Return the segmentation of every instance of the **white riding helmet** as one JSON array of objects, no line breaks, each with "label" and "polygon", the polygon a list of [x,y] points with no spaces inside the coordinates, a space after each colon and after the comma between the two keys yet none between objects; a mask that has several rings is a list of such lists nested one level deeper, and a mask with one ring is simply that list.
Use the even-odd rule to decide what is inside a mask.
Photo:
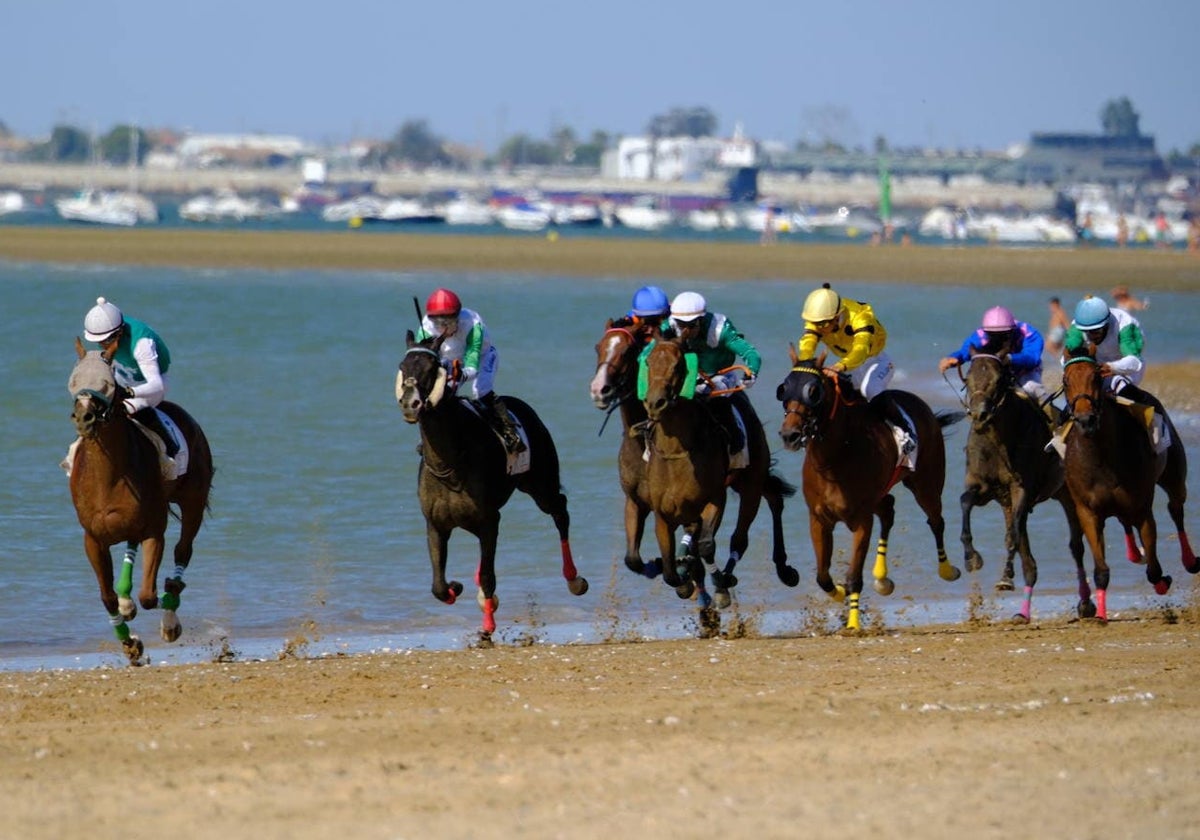
[{"label": "white riding helmet", "polygon": [[701,294],[689,291],[681,293],[672,301],[670,313],[673,321],[685,323],[690,322],[702,317],[706,314],[706,300]]},{"label": "white riding helmet", "polygon": [[106,340],[124,324],[122,312],[117,306],[106,301],[105,297],[98,297],[95,305],[85,316],[84,325],[85,337],[88,341],[100,343]]}]

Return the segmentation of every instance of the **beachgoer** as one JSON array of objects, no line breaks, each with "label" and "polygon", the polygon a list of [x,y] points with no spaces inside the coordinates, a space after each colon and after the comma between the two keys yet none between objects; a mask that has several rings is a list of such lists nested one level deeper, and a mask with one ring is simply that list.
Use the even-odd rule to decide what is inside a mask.
[{"label": "beachgoer", "polygon": [[1016,320],[1010,310],[1002,306],[995,306],[985,311],[980,327],[966,338],[959,349],[945,357],[939,363],[939,370],[944,374],[948,369],[967,363],[973,352],[995,355],[1006,353],[1018,387],[1041,404],[1047,401],[1048,393],[1042,383],[1042,359],[1044,344],[1041,334],[1031,325],[1026,322]]},{"label": "beachgoer", "polygon": [[[740,411],[751,410],[744,391],[753,385],[761,367],[761,357],[758,350],[733,324],[725,314],[708,311],[706,299],[697,292],[688,291],[677,295],[670,305],[669,332],[679,338],[685,352],[696,353],[698,374],[702,374],[696,388],[696,394],[712,397],[707,403],[728,436],[732,470],[746,466],[746,437],[734,413],[735,404]],[[719,373],[733,366],[739,359],[749,373],[738,370]]]},{"label": "beachgoer", "polygon": [[470,382],[470,397],[495,431],[501,436],[509,453],[520,453],[526,448],[517,430],[515,422],[501,398],[496,397],[493,389],[498,363],[498,352],[491,340],[489,331],[478,313],[463,306],[458,296],[449,289],[439,288],[428,297],[425,311],[417,336],[418,341],[433,337],[444,336],[439,349],[441,359],[448,372],[448,382],[455,390]]},{"label": "beachgoer", "polygon": [[1139,299],[1132,296],[1128,287],[1122,284],[1113,288],[1110,294],[1116,306],[1128,312],[1140,311],[1148,308],[1149,304],[1148,298]]},{"label": "beachgoer", "polygon": [[1060,297],[1054,296],[1048,300],[1049,315],[1048,330],[1045,343],[1047,348],[1057,355],[1061,353],[1066,332],[1070,325],[1070,319],[1061,304]]}]

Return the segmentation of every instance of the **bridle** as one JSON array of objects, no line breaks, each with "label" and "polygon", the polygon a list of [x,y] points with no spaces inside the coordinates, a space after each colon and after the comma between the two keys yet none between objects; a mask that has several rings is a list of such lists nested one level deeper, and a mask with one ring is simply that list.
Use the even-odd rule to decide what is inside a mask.
[{"label": "bridle", "polygon": [[[792,373],[808,374],[816,378],[815,382],[806,383],[801,394],[796,399],[784,399],[783,404],[785,423],[788,417],[795,415],[799,417],[799,432],[801,447],[811,440],[820,440],[822,429],[832,422],[840,406],[850,403],[841,390],[841,376],[830,376],[823,370],[813,365],[798,364],[792,367]],[[821,380],[828,379],[832,381],[832,400],[827,399],[828,391]],[[818,410],[825,401],[829,403],[828,415],[824,417],[819,416]],[[803,406],[804,410],[799,409],[796,405]],[[814,397],[814,389],[818,395]]]},{"label": "bridle", "polygon": [[[1015,379],[1011,370],[998,355],[986,353],[977,353],[970,358],[972,365],[977,360],[990,360],[996,362],[1000,370],[999,379],[987,390],[977,388],[968,390],[965,408],[970,416],[982,427],[988,425],[998,410],[1012,396]],[[978,412],[971,410],[977,398],[982,405]],[[989,396],[998,392],[998,397],[989,401]],[[969,374],[964,380],[964,384],[969,387]]]},{"label": "bridle", "polygon": [[[1079,393],[1067,400],[1067,410],[1070,416],[1076,416],[1076,404],[1082,400],[1087,400],[1092,413],[1099,415],[1103,402],[1103,388],[1101,387],[1099,394],[1087,393]],[[1063,363],[1064,373],[1064,394],[1065,392],[1065,371],[1071,365],[1080,362],[1086,362],[1097,366],[1097,360],[1090,356],[1073,356]]]}]

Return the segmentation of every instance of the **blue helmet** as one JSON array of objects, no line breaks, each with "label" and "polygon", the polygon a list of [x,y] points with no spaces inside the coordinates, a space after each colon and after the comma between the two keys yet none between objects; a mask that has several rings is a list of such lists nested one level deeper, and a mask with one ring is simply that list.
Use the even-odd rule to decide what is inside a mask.
[{"label": "blue helmet", "polygon": [[670,313],[670,301],[664,290],[657,286],[649,285],[638,289],[633,296],[631,312],[637,317],[665,316]]},{"label": "blue helmet", "polygon": [[1074,326],[1084,331],[1102,328],[1107,323],[1110,313],[1108,305],[1103,299],[1089,295],[1081,300],[1074,309],[1073,318]]}]

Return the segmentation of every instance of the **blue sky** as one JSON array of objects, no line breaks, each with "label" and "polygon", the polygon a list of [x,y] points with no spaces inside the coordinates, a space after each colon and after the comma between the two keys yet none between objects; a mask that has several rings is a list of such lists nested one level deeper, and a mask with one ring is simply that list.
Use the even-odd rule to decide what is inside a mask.
[{"label": "blue sky", "polygon": [[1200,144],[1200,2],[1009,0],[1005,3],[860,0],[848,2],[577,1],[323,2],[308,0],[210,0],[206,2],[39,0],[4,3],[0,17],[6,37],[0,56],[0,120],[19,135],[44,136],[58,122],[104,131],[121,122],[208,132],[291,133],[316,142],[389,136],[407,119],[425,119],[436,134],[491,150],[518,131],[542,139],[563,124],[585,138],[597,129],[616,134],[641,134],[652,117],[678,107],[706,106],[717,116],[721,135],[741,123],[750,137],[785,141],[830,139],[869,147],[880,134],[893,146],[1002,149],[1037,130],[1098,131],[1104,102],[1127,95],[1162,152]]}]

